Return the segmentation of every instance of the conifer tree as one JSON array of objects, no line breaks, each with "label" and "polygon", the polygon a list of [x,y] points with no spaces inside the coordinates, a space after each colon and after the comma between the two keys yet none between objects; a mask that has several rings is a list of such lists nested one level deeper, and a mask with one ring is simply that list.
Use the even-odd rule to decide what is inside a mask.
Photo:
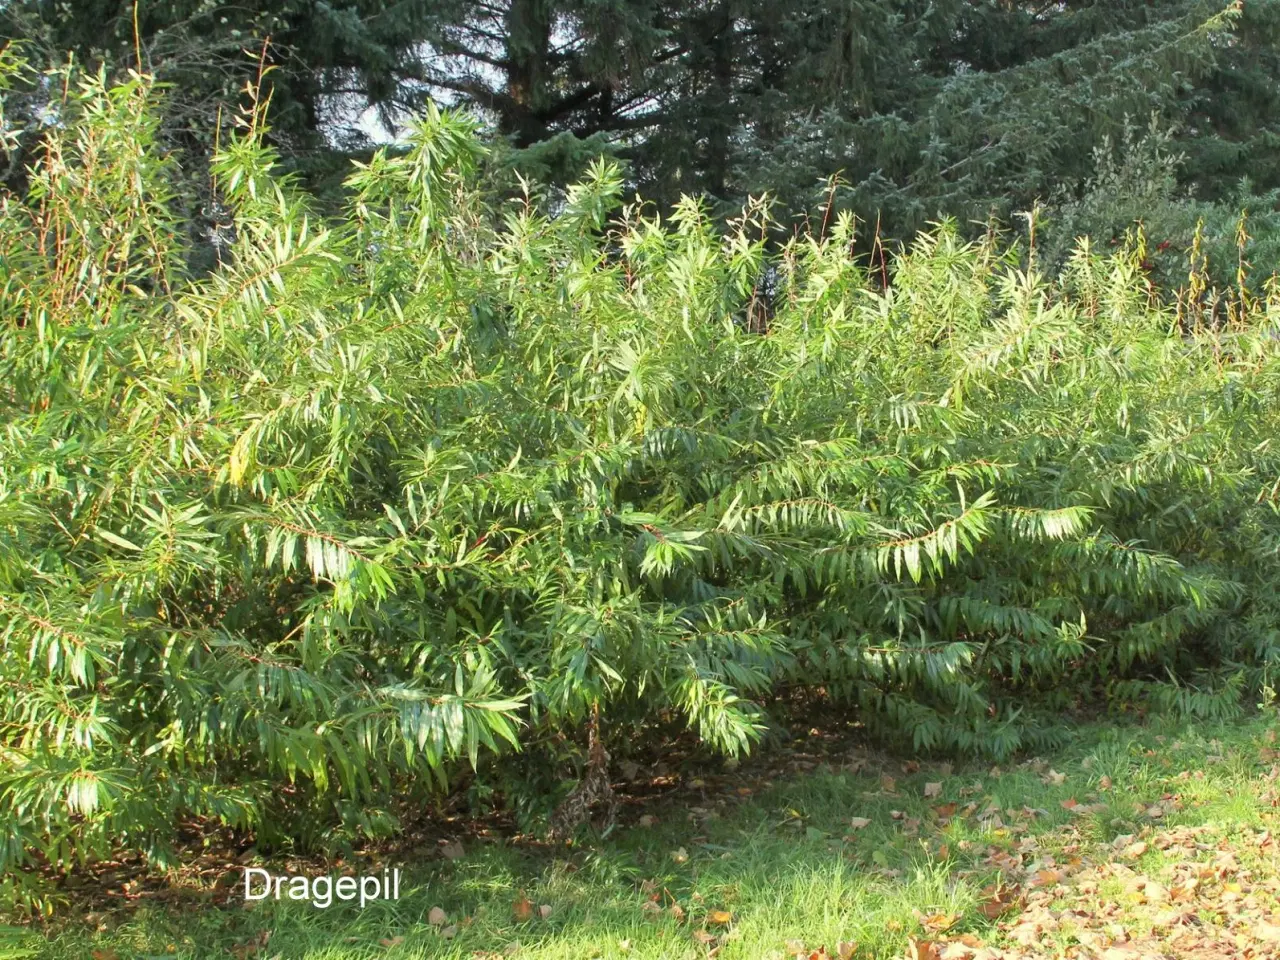
[{"label": "conifer tree", "polygon": [[606,150],[629,162],[629,187],[666,204],[687,192],[709,196],[731,211],[747,195],[769,191],[795,213],[826,202],[825,178],[842,173],[837,202],[904,238],[939,214],[965,219],[1006,218],[1095,173],[1095,149],[1120,137],[1127,123],[1177,129],[1181,185],[1195,184],[1204,200],[1236,199],[1242,177],[1261,193],[1280,186],[1280,97],[1273,79],[1280,71],[1280,0],[1172,0],[1154,5],[1143,0],[784,0],[400,0],[260,0],[255,9],[194,0],[139,3],[136,35],[132,0],[18,0],[6,9],[9,35],[40,40],[49,53],[73,48],[84,59],[131,65],[140,48],[148,68],[176,85],[174,102],[204,115],[194,128],[256,72],[258,50],[269,35],[274,141],[316,165],[333,148],[345,153],[368,145],[341,119],[374,105],[389,128],[429,97],[475,111],[515,148],[514,160],[536,176],[563,183],[580,173],[589,158]]},{"label": "conifer tree", "polygon": [[342,98],[350,98],[361,107],[373,106],[387,112],[422,103],[413,86],[421,73],[417,49],[427,31],[426,21],[434,5],[427,0],[260,0],[248,5],[208,0],[15,0],[0,15],[0,37],[22,42],[28,55],[44,66],[62,63],[69,55],[90,73],[101,67],[120,78],[130,69],[141,69],[171,87],[166,106],[182,131],[209,136],[219,107],[235,106],[242,87],[269,66],[273,131],[276,144],[296,154],[352,145],[340,122]]},{"label": "conifer tree", "polygon": [[[796,57],[776,99],[781,108],[769,124],[746,124],[732,195],[772,188],[800,206],[821,196],[821,178],[840,170],[848,185],[842,196],[864,217],[879,217],[894,232],[907,233],[942,213],[964,218],[1008,217],[1093,172],[1093,151],[1107,138],[1118,139],[1128,121],[1145,124],[1150,117],[1180,130],[1181,146],[1189,156],[1182,181],[1203,183],[1207,193],[1226,197],[1247,173],[1262,187],[1280,185],[1267,144],[1273,143],[1279,114],[1274,87],[1277,5],[1266,0],[1242,9],[1209,0],[1182,0],[1154,5],[1136,0],[1053,3],[994,3],[957,0],[932,4],[866,2],[843,34],[814,25],[816,38],[841,44],[831,67],[815,74],[811,64],[828,62],[819,57]],[[867,22],[879,22],[881,35],[868,35]]]}]

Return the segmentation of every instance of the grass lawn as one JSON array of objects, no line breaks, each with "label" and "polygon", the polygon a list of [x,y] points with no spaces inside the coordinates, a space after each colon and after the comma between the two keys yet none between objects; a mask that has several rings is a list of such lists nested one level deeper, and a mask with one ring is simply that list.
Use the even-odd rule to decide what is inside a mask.
[{"label": "grass lawn", "polygon": [[[45,934],[11,933],[12,955],[78,960],[233,957],[323,960],[516,957],[531,960],[677,958],[908,957],[912,960],[1042,957],[1125,959],[1280,957],[1280,853],[1271,833],[1280,827],[1280,759],[1273,716],[1228,726],[1083,727],[1058,754],[1005,768],[916,763],[822,745],[820,737],[779,759],[684,776],[660,798],[627,808],[612,835],[571,849],[469,834],[405,858],[400,900],[317,909],[304,902],[169,902],[88,915],[73,908]],[[349,864],[333,872],[368,873],[372,864]],[[242,876],[233,863],[223,881]]]}]

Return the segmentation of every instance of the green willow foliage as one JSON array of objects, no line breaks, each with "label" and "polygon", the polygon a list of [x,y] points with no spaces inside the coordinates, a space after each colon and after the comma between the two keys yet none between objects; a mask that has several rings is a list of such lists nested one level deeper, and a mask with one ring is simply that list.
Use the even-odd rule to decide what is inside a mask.
[{"label": "green willow foliage", "polygon": [[922,238],[885,273],[863,265],[848,217],[772,250],[765,205],[753,204],[725,237],[692,200],[664,219],[618,208],[619,178],[600,163],[551,216],[535,200],[489,209],[471,177],[483,149],[468,119],[428,109],[403,154],[381,153],[349,175],[346,217],[322,223],[275,166],[255,116],[217,158],[213,176],[230,217],[215,272],[193,277],[170,202],[171,164],[156,148],[152,84],[140,76],[121,86],[72,82],[24,197],[4,196],[0,238],[0,856],[6,899],[48,909],[38,876],[126,846],[165,865],[180,824],[200,821],[293,835],[320,821],[372,833],[392,829],[390,798],[425,797],[468,769],[519,769],[518,752],[580,734],[595,716],[606,740],[677,722],[727,754],[746,750],[790,697],[817,699],[914,748],[1004,755],[1051,739],[1053,713],[1091,696],[1220,716],[1270,684],[1278,650],[1280,301],[1263,301],[1232,328],[1183,330],[1149,294],[1135,254],[1098,255],[1082,244],[1057,281],[1017,269],[1018,255],[995,239],[967,245],[947,225]]}]

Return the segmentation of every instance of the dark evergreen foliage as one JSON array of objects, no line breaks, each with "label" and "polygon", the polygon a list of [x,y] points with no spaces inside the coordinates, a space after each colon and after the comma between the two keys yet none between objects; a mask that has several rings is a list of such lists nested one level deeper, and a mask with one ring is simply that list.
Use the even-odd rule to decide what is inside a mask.
[{"label": "dark evergreen foliage", "polygon": [[[1259,198],[1279,187],[1280,0],[1164,0],[824,0],[796,3],[756,0],[436,0],[263,0],[250,15],[240,6],[190,0],[139,4],[138,33],[146,66],[175,83],[183,109],[202,118],[185,129],[207,133],[212,109],[255,75],[262,42],[270,35],[276,145],[317,176],[335,169],[322,154],[364,149],[358,128],[340,129],[336,105],[343,96],[347,114],[371,103],[391,128],[428,95],[475,109],[515,147],[515,166],[563,185],[603,151],[628,162],[629,187],[665,205],[686,193],[709,196],[723,213],[767,190],[793,215],[826,203],[826,178],[841,173],[836,199],[890,236],[906,239],[936,216],[1006,220],[1094,174],[1094,151],[1130,124],[1173,129],[1185,162],[1176,173],[1180,185],[1194,184],[1202,201],[1239,206],[1243,177]],[[17,0],[5,9],[10,35],[35,41],[51,63],[67,48],[120,69],[135,62],[133,4],[127,0]]]}]

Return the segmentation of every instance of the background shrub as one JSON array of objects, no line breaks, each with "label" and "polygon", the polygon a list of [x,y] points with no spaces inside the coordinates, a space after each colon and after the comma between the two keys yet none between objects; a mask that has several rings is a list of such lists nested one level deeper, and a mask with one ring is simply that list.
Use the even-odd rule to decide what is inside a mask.
[{"label": "background shrub", "polygon": [[1096,169],[1093,175],[1073,189],[1062,187],[1045,212],[1042,253],[1046,267],[1056,272],[1066,261],[1081,236],[1091,237],[1095,243],[1117,246],[1128,236],[1141,246],[1140,259],[1152,281],[1166,292],[1200,283],[1202,304],[1212,313],[1225,313],[1228,290],[1238,292],[1243,275],[1257,288],[1280,265],[1280,191],[1256,192],[1249,180],[1241,180],[1230,197],[1213,201],[1202,199],[1178,182],[1186,156],[1176,150],[1173,130],[1164,130],[1154,118],[1144,131],[1128,123],[1115,144],[1108,139],[1094,153]]}]

